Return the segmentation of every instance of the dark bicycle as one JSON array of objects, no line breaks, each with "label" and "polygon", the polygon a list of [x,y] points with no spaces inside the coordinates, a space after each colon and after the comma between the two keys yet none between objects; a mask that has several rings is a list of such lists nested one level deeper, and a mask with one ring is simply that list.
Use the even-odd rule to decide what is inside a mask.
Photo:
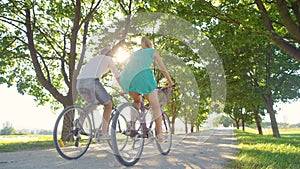
[{"label": "dark bicycle", "polygon": [[[118,161],[122,164],[126,166],[132,166],[137,163],[140,158],[145,144],[145,139],[149,143],[155,142],[159,151],[163,155],[167,155],[170,151],[172,143],[172,132],[170,123],[169,118],[166,113],[162,110],[162,132],[165,139],[161,141],[157,139],[156,135],[155,124],[152,117],[148,126],[146,118],[151,114],[151,108],[142,101],[141,106],[141,110],[139,110],[131,103],[123,103],[118,107],[116,112],[113,117],[111,127],[111,145],[115,156]],[[168,102],[169,98],[172,88],[163,87],[165,88],[159,88],[158,91],[159,95],[161,94],[160,102],[161,104],[161,111],[164,104],[164,102]]]},{"label": "dark bicycle", "polygon": [[[54,142],[56,149],[60,155],[64,158],[69,160],[76,159],[80,158],[88,149],[91,143],[94,138],[98,139],[100,135],[99,131],[101,131],[102,126],[102,122],[99,122],[99,118],[95,118],[95,115],[102,116],[101,113],[95,114],[94,109],[99,104],[94,104],[90,103],[89,105],[83,108],[83,107],[77,105],[73,105],[68,107],[61,112],[57,119],[54,127],[53,136]],[[80,92],[87,101],[91,98],[90,91],[87,89],[82,89]],[[117,109],[113,103],[113,108],[108,127],[108,131],[111,127],[111,122],[112,118],[117,111]],[[122,94],[115,95],[112,97],[124,96],[123,92]],[[111,146],[110,141],[107,143]]]}]

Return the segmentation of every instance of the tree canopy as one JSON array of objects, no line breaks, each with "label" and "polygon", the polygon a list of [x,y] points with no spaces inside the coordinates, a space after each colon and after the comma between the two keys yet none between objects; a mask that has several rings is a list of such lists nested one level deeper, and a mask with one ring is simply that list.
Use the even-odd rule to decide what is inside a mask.
[{"label": "tree canopy", "polygon": [[[225,112],[239,113],[241,108],[254,112],[263,108],[267,109],[277,137],[275,113],[273,106],[274,102],[281,101],[285,102],[299,97],[300,21],[299,1],[281,0],[262,1],[262,0],[243,1],[229,0],[200,1],[179,0],[154,0],[150,2],[142,0],[116,0],[112,1],[96,0],[90,1],[74,0],[70,1],[14,0],[0,1],[0,84],[16,85],[19,93],[33,95],[38,104],[52,103],[53,107],[58,108],[61,104],[65,107],[72,104],[77,96],[75,85],[76,77],[85,61],[84,57],[89,49],[89,38],[100,32],[108,36],[95,39],[98,44],[101,39],[101,45],[95,46],[95,52],[105,46],[110,46],[113,51],[123,45],[131,50],[136,46],[135,37],[145,35],[149,36],[157,48],[162,51],[163,56],[172,56],[173,61],[183,61],[187,70],[175,64],[169,66],[173,71],[173,78],[180,73],[188,72],[196,78],[184,81],[176,79],[185,86],[173,98],[174,104],[186,107],[182,111],[174,105],[168,108],[174,110],[172,117],[178,116],[175,111],[185,112],[185,116],[194,117],[186,120],[193,125],[200,126],[210,110],[217,111],[225,107]],[[177,104],[182,96],[191,99],[186,103]],[[199,107],[187,108],[193,103]],[[188,28],[184,27],[187,23],[191,24]],[[197,88],[190,87],[196,84]]]}]

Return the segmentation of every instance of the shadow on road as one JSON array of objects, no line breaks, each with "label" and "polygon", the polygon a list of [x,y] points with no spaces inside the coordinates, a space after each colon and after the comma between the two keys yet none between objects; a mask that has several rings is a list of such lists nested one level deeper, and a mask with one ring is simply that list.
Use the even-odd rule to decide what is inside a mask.
[{"label": "shadow on road", "polygon": [[[173,145],[170,154],[166,156],[160,155],[154,144],[150,144],[145,146],[142,157],[136,165],[130,168],[165,168],[176,168],[174,169],[191,168],[216,169],[226,168],[235,157],[238,150],[237,147],[237,141],[232,129],[214,129],[192,134],[184,135],[173,135]],[[65,160],[59,156],[55,149],[35,151],[26,151],[18,152],[0,153],[0,169],[53,169],[90,169],[123,168],[127,168],[117,162],[107,144],[105,143],[91,146],[90,148],[84,156],[77,160]]]}]

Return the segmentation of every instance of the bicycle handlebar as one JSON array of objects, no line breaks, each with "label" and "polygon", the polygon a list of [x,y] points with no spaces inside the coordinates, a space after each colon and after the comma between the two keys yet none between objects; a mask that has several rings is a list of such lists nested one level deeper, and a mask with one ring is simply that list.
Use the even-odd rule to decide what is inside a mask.
[{"label": "bicycle handlebar", "polygon": [[[119,94],[110,95],[113,97],[117,97],[121,96],[125,97],[125,95],[129,94],[127,92],[123,92],[121,93],[117,93]],[[167,86],[163,86],[165,87],[157,87],[157,89],[162,90],[170,89],[168,88],[170,87]],[[174,89],[176,86],[176,84],[173,84],[172,87],[169,88],[172,89]]]},{"label": "bicycle handlebar", "polygon": [[[157,87],[157,89],[162,89],[162,90],[170,87],[166,86],[163,86],[165,87]],[[172,87],[169,88],[174,89],[176,86],[176,84],[173,84]]]}]

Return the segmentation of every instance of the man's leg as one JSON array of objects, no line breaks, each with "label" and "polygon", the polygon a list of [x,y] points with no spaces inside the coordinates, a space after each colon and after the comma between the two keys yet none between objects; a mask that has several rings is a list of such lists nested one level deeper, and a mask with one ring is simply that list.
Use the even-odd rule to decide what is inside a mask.
[{"label": "man's leg", "polygon": [[103,120],[102,125],[102,129],[101,134],[107,134],[108,122],[109,124],[110,117],[112,110],[112,101],[111,101],[105,105],[104,106]]}]

